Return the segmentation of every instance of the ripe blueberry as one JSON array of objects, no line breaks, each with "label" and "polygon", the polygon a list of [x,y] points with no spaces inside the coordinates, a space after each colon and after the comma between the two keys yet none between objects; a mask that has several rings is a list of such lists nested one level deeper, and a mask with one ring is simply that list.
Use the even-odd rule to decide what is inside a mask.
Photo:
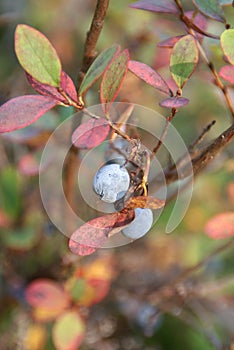
[{"label": "ripe blueberry", "polygon": [[99,195],[102,200],[109,203],[113,203],[117,200],[123,197],[127,191],[129,187],[130,182],[130,178],[128,172],[124,167],[119,164],[113,163],[105,165],[99,169],[95,175],[93,182],[93,188],[95,192]]},{"label": "ripe blueberry", "polygon": [[151,209],[143,208],[136,208],[135,211],[135,219],[126,227],[122,230],[122,233],[127,237],[133,239],[137,239],[145,235],[150,229],[153,223],[153,214]]}]

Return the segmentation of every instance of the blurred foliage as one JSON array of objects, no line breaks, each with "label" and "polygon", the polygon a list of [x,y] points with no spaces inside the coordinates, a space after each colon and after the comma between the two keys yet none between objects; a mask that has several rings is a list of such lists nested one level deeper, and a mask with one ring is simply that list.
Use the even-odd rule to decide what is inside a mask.
[{"label": "blurred foliage", "polygon": [[[51,279],[68,290],[72,299],[71,310],[78,310],[87,323],[86,335],[80,349],[87,350],[143,350],[165,350],[185,348],[191,350],[225,349],[225,344],[229,345],[234,334],[233,317],[234,313],[233,276],[234,256],[230,250],[211,259],[200,271],[188,280],[197,288],[207,287],[208,291],[204,299],[196,300],[196,296],[168,301],[158,310],[154,302],[154,286],[172,278],[184,267],[196,264],[221,244],[206,236],[204,227],[208,220],[216,214],[233,210],[233,194],[234,150],[231,144],[195,181],[193,197],[190,207],[183,221],[173,234],[165,236],[164,229],[173,204],[168,205],[155,226],[146,237],[130,245],[107,252],[101,250],[92,257],[80,259],[68,252],[67,241],[46,217],[41,204],[37,177],[31,177],[21,173],[17,165],[22,157],[41,149],[55,126],[72,114],[72,109],[60,107],[50,113],[51,126],[42,119],[24,131],[0,138],[0,293],[0,350],[22,349],[39,350],[55,350],[52,340],[52,324],[36,324],[25,298],[25,288],[38,278]],[[66,0],[0,0],[0,104],[12,97],[32,92],[22,70],[17,62],[13,49],[14,29],[18,23],[26,23],[41,30],[52,42],[61,58],[64,68],[76,81],[81,63],[85,36],[90,23],[96,1]],[[155,68],[172,84],[168,66],[170,49],[158,49],[156,43],[171,36],[183,34],[184,28],[173,16],[161,15],[130,9],[126,0],[111,1],[104,28],[98,44],[99,52],[115,43],[129,49],[132,58],[148,64]],[[213,120],[217,121],[204,142],[212,140],[230,124],[229,115],[222,97],[204,63],[200,62],[199,68],[184,89],[184,96],[190,99],[190,104],[182,108],[173,122],[187,144],[192,142],[207,124]],[[120,100],[135,102],[156,110],[166,116],[165,110],[158,106],[159,98],[155,90],[145,84],[129,73],[120,94]],[[210,58],[219,70],[222,65],[222,54],[214,39],[205,38],[204,44]],[[109,283],[113,278],[113,284],[108,296],[100,303],[109,289],[109,284],[99,292],[97,300],[93,300],[93,291],[98,286],[86,283],[94,277],[100,280],[108,278]],[[87,95],[88,106],[99,102],[98,81]],[[219,34],[225,29],[222,24],[209,20],[208,31]],[[230,24],[234,24],[234,9],[225,6],[225,13]],[[141,294],[147,286],[146,293],[152,296],[152,303],[145,301]],[[213,281],[224,281],[225,277],[229,283],[220,282],[220,291],[215,289]],[[109,272],[109,253],[114,269]],[[191,9],[190,2],[183,1],[187,10]],[[18,136],[20,141],[12,142]],[[233,103],[234,94],[230,89]]]}]

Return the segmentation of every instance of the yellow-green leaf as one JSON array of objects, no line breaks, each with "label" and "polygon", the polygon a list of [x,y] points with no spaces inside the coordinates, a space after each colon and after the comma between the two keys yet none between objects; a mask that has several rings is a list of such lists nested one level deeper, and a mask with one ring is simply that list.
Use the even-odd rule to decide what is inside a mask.
[{"label": "yellow-green leaf", "polygon": [[85,326],[83,321],[77,312],[71,310],[66,312],[57,319],[53,327],[52,334],[53,340],[56,350],[78,350],[79,346],[83,339],[84,335]]},{"label": "yellow-green leaf", "polygon": [[198,50],[195,39],[190,35],[186,35],[179,40],[175,45],[173,49],[171,54],[170,65],[170,70],[173,78],[175,82],[179,88],[184,88],[183,87],[196,68],[198,62],[199,56]]},{"label": "yellow-green leaf", "polygon": [[228,29],[223,32],[220,39],[221,41],[221,46],[224,53],[224,54],[229,62],[233,65],[234,65],[234,29]]},{"label": "yellow-green leaf", "polygon": [[49,41],[42,33],[35,29],[27,25],[19,24],[16,29],[15,34],[15,51],[18,59],[21,65],[27,73],[28,73],[39,82],[45,84],[56,87],[59,87],[60,83],[61,69],[61,63],[56,51]]}]

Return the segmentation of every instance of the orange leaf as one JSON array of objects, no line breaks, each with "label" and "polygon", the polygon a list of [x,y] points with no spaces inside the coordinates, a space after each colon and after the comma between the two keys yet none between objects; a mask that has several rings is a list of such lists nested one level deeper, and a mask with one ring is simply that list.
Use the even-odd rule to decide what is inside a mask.
[{"label": "orange leaf", "polygon": [[161,208],[165,205],[165,201],[161,200],[151,196],[137,196],[129,199],[126,204],[126,208],[130,209],[141,208],[157,209]]}]

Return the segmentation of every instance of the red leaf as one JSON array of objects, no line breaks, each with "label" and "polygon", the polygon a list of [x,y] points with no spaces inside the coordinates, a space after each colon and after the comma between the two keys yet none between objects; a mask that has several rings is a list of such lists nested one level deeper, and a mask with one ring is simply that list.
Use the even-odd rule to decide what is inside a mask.
[{"label": "red leaf", "polygon": [[116,98],[120,90],[127,73],[128,67],[129,58],[129,54],[128,49],[116,54],[109,65],[104,74],[101,82],[100,91],[100,97],[101,103],[106,104],[104,107],[106,113],[108,113],[112,103]]},{"label": "red leaf", "polygon": [[68,295],[63,289],[60,285],[52,280],[46,279],[37,279],[32,282],[29,285],[26,289],[25,294],[26,299],[29,304],[34,307],[39,308],[50,310],[54,310],[58,311],[58,313],[66,309],[70,302]]},{"label": "red leaf", "polygon": [[83,225],[76,231],[71,235],[69,242],[69,247],[71,251],[75,254],[82,255],[87,255],[92,253],[98,248],[102,247],[102,246],[110,235],[116,233],[116,229],[124,226],[128,224],[133,220],[135,215],[134,210],[123,210],[123,211],[105,215],[94,219],[88,222]]},{"label": "red leaf", "polygon": [[55,106],[57,102],[48,97],[33,95],[28,95],[24,96],[20,96],[12,99],[7,102],[0,107],[0,133],[8,132],[19,129],[23,128],[33,123],[37,120],[49,110]]},{"label": "red leaf", "polygon": [[136,61],[130,61],[129,63],[129,67],[128,67],[131,72],[144,81],[148,84],[161,91],[171,96],[173,95],[173,94],[166,82],[160,75],[160,74],[147,65],[143,63]]},{"label": "red leaf", "polygon": [[173,98],[168,98],[160,102],[159,104],[161,107],[170,108],[179,108],[184,106],[188,104],[189,103],[189,99],[181,97],[171,97]]},{"label": "red leaf", "polygon": [[89,149],[97,146],[107,138],[110,128],[110,127],[106,119],[102,118],[98,118],[100,119],[91,119],[86,122],[83,123],[73,132],[72,137],[72,142],[76,147],[84,149]]},{"label": "red leaf", "polygon": [[38,175],[39,171],[40,164],[36,158],[31,154],[27,154],[21,158],[18,164],[19,172],[24,175],[29,176],[33,176]]},{"label": "red leaf", "polygon": [[223,239],[228,238],[234,236],[234,212],[224,212],[226,213],[222,213],[218,214],[208,221],[205,227],[205,231],[207,235],[211,238],[216,239]]},{"label": "red leaf", "polygon": [[173,48],[174,46],[177,42],[177,41],[181,39],[184,35],[179,35],[181,36],[177,36],[169,38],[163,41],[159,42],[157,46],[161,48]]},{"label": "red leaf", "polygon": [[[43,84],[37,81],[37,80],[27,73],[26,72],[26,76],[30,84],[33,88],[36,91],[42,95],[44,95],[52,98],[60,102],[65,103],[67,102],[65,98],[59,93],[57,88],[46,84]],[[70,98],[72,100],[76,102],[77,102],[77,96],[76,89],[71,78],[63,71],[62,70],[60,82],[60,86],[63,90]]]},{"label": "red leaf", "polygon": [[141,0],[131,4],[130,7],[138,9],[140,9],[152,12],[160,13],[177,14],[179,13],[177,8],[173,2],[169,0]]},{"label": "red leaf", "polygon": [[77,102],[77,94],[76,89],[72,80],[64,71],[62,71],[60,81],[60,86],[64,91],[73,101]]},{"label": "red leaf", "polygon": [[191,11],[187,11],[185,14],[187,18],[191,21],[192,21],[192,24],[190,24],[192,28],[193,29],[197,32],[197,36],[199,39],[203,39],[204,36],[210,37],[215,39],[219,39],[219,36],[209,33],[206,32],[207,26],[208,26],[208,22],[207,18],[200,13],[199,12]]},{"label": "red leaf", "polygon": [[80,244],[76,242],[71,239],[69,241],[69,248],[73,254],[81,256],[85,256],[93,254],[97,249],[98,248],[95,248]]},{"label": "red leaf", "polygon": [[0,210],[0,228],[7,228],[10,224],[10,219],[6,213],[1,209]]},{"label": "red leaf", "polygon": [[101,302],[107,295],[109,291],[110,287],[110,281],[106,280],[96,279],[91,279],[87,281],[88,285],[90,285],[94,290],[95,291],[94,298],[91,300],[90,305],[91,306],[94,304]]},{"label": "red leaf", "polygon": [[234,84],[234,66],[229,65],[225,65],[227,66],[222,67],[219,72],[220,77],[232,84]]},{"label": "red leaf", "polygon": [[49,165],[51,162],[51,160],[48,156],[47,162],[43,162],[43,167],[40,163],[42,152],[40,149],[39,151],[35,152],[32,154],[27,154],[25,155],[19,160],[18,167],[20,173],[27,176],[34,176],[39,174],[39,170],[41,172],[45,170]]}]

